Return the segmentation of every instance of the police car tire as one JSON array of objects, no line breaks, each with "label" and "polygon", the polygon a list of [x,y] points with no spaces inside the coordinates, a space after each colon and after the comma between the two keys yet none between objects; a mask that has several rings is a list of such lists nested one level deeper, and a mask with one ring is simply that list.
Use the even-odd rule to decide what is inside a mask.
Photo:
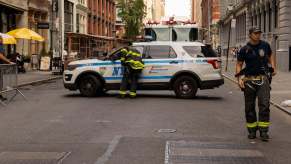
[{"label": "police car tire", "polygon": [[[189,76],[181,76],[176,79],[174,83],[173,88],[177,97],[179,98],[188,99],[195,98],[198,88],[197,81],[193,78]],[[191,86],[191,90],[189,92],[185,93],[181,87],[184,84],[182,83],[186,83],[190,88]]]},{"label": "police car tire", "polygon": [[[87,74],[89,75],[84,75],[80,80],[79,85],[79,89],[82,95],[88,97],[93,97],[102,92],[102,86],[100,80],[96,79],[98,78],[93,75],[91,75]],[[86,89],[86,87],[84,86],[89,85],[87,84],[91,85],[91,87]]]}]

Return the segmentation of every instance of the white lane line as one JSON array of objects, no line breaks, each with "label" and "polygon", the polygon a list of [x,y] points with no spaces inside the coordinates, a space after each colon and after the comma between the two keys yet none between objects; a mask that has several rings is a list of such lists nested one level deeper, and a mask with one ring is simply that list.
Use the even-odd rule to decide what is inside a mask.
[{"label": "white lane line", "polygon": [[99,158],[98,159],[94,164],[105,164],[109,159],[112,155],[112,153],[115,149],[119,142],[122,137],[123,136],[117,135],[119,136],[115,136],[113,140],[110,142],[109,146],[104,154]]},{"label": "white lane line", "polygon": [[170,156],[169,158],[170,155],[170,141],[168,141],[166,142],[165,153],[165,164],[170,164],[169,161]]}]

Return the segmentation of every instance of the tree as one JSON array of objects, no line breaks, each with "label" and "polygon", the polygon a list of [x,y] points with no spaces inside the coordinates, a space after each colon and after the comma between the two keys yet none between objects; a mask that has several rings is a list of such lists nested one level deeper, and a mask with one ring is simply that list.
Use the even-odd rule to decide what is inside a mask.
[{"label": "tree", "polygon": [[126,32],[125,34],[127,38],[132,39],[133,39],[138,35],[140,34],[140,31],[143,24],[143,19],[145,16],[146,15],[145,8],[146,7],[143,0],[117,0],[117,7],[119,8],[118,15],[122,20],[125,24],[125,28]]}]

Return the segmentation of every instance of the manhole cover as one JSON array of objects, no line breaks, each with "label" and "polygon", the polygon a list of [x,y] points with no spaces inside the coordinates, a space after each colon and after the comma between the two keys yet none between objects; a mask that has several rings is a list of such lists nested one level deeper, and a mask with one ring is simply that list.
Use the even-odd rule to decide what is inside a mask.
[{"label": "manhole cover", "polygon": [[173,133],[177,131],[178,130],[172,129],[160,129],[159,128],[158,133]]},{"label": "manhole cover", "polygon": [[166,145],[165,164],[173,164],[188,163],[211,164],[244,164],[248,163],[257,164],[269,164],[269,163],[261,152],[255,149],[249,145],[238,144],[226,143],[206,143],[202,142],[180,141],[168,141]]}]

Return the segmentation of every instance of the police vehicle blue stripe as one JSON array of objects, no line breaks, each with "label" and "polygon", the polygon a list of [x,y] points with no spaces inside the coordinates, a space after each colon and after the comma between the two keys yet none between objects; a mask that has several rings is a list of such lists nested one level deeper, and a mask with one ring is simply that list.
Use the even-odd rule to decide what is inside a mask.
[{"label": "police vehicle blue stripe", "polygon": [[[173,77],[171,76],[142,76],[144,77],[140,77],[140,79],[170,79]],[[104,77],[106,81],[107,80],[120,80],[123,78],[121,77]]]},{"label": "police vehicle blue stripe", "polygon": [[[76,65],[79,67],[92,66],[106,66],[110,65],[121,64],[121,62],[119,61],[113,62],[109,61],[105,61],[103,62],[98,63],[84,64],[80,64]],[[159,60],[155,61],[144,61],[145,64],[158,64],[169,63],[173,61],[175,62],[182,63],[185,61],[183,60]]]}]

